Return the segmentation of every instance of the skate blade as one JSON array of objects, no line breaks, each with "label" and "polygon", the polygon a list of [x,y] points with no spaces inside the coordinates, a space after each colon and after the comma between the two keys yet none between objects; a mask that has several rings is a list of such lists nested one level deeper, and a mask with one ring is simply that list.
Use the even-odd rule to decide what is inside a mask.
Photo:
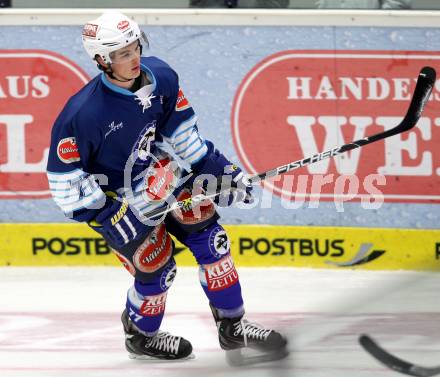
[{"label": "skate blade", "polygon": [[287,357],[289,355],[289,351],[286,348],[269,353],[263,353],[263,352],[247,348],[238,348],[240,349],[230,350],[226,351],[226,358],[227,362],[230,366],[237,367],[246,366],[269,362],[280,360]]},{"label": "skate blade", "polygon": [[172,363],[179,362],[183,362],[188,360],[195,359],[195,355],[192,353],[186,357],[185,358],[173,359],[161,359],[154,357],[146,355],[140,355],[132,353],[129,353],[128,356],[130,359],[137,360],[149,361],[151,363],[165,363],[174,362]]}]

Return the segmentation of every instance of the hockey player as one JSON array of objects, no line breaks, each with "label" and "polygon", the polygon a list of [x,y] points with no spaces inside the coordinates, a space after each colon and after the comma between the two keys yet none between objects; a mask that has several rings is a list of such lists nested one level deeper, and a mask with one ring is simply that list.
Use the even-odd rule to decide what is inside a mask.
[{"label": "hockey player", "polygon": [[122,315],[126,346],[131,358],[147,358],[173,360],[192,357],[192,346],[188,340],[160,330],[168,292],[176,273],[171,234],[190,249],[199,265],[199,278],[210,305],[218,329],[220,345],[225,351],[247,347],[261,351],[265,360],[278,359],[286,355],[286,340],[279,333],[243,319],[244,310],[239,279],[230,254],[230,245],[223,227],[217,221],[219,217],[212,202],[201,203],[197,209],[176,210],[163,219],[153,221],[144,218],[143,214],[155,208],[166,207],[171,196],[181,200],[192,195],[192,189],[200,190],[202,180],[196,177],[211,175],[228,179],[232,186],[222,199],[227,206],[235,200],[249,201],[251,188],[244,179],[242,171],[225,158],[211,143],[200,136],[197,125],[197,117],[179,85],[178,75],[165,62],[155,57],[141,57],[142,49],[148,46],[147,38],[134,21],[117,12],[108,12],[85,25],[81,36],[85,49],[102,72],[70,99],[53,125],[47,173],[50,187],[54,200],[67,216],[77,221],[85,222],[103,236],[127,269],[134,277],[134,283],[127,293],[126,307]]}]

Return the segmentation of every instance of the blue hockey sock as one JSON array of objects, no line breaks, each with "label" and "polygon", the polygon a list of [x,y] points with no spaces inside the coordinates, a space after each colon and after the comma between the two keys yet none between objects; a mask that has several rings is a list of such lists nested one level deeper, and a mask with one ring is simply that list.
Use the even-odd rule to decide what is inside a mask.
[{"label": "blue hockey sock", "polygon": [[200,266],[199,269],[199,277],[202,287],[212,306],[214,306],[222,317],[231,318],[242,316],[244,313],[243,302],[239,277],[230,254],[230,242],[224,229],[218,223],[214,223],[202,231],[191,234],[183,241],[191,250]]},{"label": "blue hockey sock", "polygon": [[163,272],[148,283],[136,280],[133,286],[128,291],[126,305],[127,312],[134,325],[143,333],[148,336],[154,336],[159,329],[164,315],[168,288],[170,287],[174,279],[176,272],[176,266],[173,260]]}]

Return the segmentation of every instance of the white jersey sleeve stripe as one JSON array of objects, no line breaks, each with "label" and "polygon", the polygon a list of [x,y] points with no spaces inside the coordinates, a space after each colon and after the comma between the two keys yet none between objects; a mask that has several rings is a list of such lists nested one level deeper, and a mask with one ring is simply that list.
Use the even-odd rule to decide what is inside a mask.
[{"label": "white jersey sleeve stripe", "polygon": [[79,169],[74,169],[74,170],[67,172],[59,173],[61,172],[52,172],[48,171],[47,174],[49,178],[49,180],[52,176],[54,181],[58,180],[59,176],[66,180],[69,180],[78,178],[83,176],[87,174],[83,170]]},{"label": "white jersey sleeve stripe", "polygon": [[77,206],[84,207],[84,203],[91,200],[88,198],[93,198],[97,200],[100,200],[101,198],[105,198],[105,195],[102,195],[98,192],[93,192],[86,195],[82,196],[82,198],[79,198],[78,194],[65,197],[61,197],[53,196],[54,200],[60,207],[69,206],[76,209]]},{"label": "white jersey sleeve stripe", "polygon": [[105,202],[105,195],[101,188],[95,180],[94,176],[88,174],[80,170],[63,174],[54,174],[50,172],[47,173],[49,180],[49,188],[56,204],[62,209],[65,214],[72,214],[72,212],[95,205],[99,201]]},{"label": "white jersey sleeve stripe", "polygon": [[[86,198],[80,202],[77,202],[76,205],[67,205],[59,204],[55,199],[55,201],[63,211],[66,216],[70,217],[73,213],[75,211],[77,211],[83,209],[100,208],[104,204],[106,199],[105,194],[102,196],[90,196]],[[103,204],[98,204],[101,203]]]},{"label": "white jersey sleeve stripe", "polygon": [[186,144],[191,138],[192,131],[191,134],[183,140],[173,145],[176,147],[181,146],[179,145]]},{"label": "white jersey sleeve stripe", "polygon": [[185,121],[180,124],[169,138],[172,139],[179,140],[181,137],[183,135],[195,125],[196,125],[197,121],[197,116],[192,116],[192,117]]},{"label": "white jersey sleeve stripe", "polygon": [[74,181],[70,180],[68,180],[64,182],[59,181],[59,182],[51,180],[48,181],[51,190],[60,191],[69,191],[74,187],[75,183],[79,181],[81,179],[75,179]]},{"label": "white jersey sleeve stripe", "polygon": [[164,137],[164,140],[171,145],[175,152],[181,159],[190,164],[192,164],[199,160],[206,154],[208,149],[204,141],[199,135],[196,124],[198,118],[194,115],[188,120],[179,125],[179,126],[171,137]]},{"label": "white jersey sleeve stripe", "polygon": [[177,139],[174,139],[173,141],[173,145],[175,146],[179,146],[186,143],[184,142],[187,142],[188,138],[190,138],[194,131],[197,132],[195,127],[190,128],[192,129],[187,130],[187,132],[183,135]]},{"label": "white jersey sleeve stripe", "polygon": [[194,124],[192,124],[181,132],[180,132],[178,136],[170,138],[171,139],[172,139],[174,143],[178,143],[184,140],[191,134],[193,129],[194,129]]},{"label": "white jersey sleeve stripe", "polygon": [[192,144],[187,147],[183,153],[178,153],[178,154],[182,159],[186,159],[188,155],[189,156],[195,151],[200,149],[200,148],[205,144],[198,139],[192,143]]},{"label": "white jersey sleeve stripe", "polygon": [[188,139],[188,141],[184,146],[183,144],[183,148],[179,149],[175,149],[175,152],[181,157],[185,155],[186,151],[188,151],[196,142],[199,147],[202,143],[198,135],[193,135],[192,137]]},{"label": "white jersey sleeve stripe", "polygon": [[205,143],[204,143],[198,147],[199,148],[195,150],[183,159],[191,164],[193,164],[195,163],[205,156],[208,150],[208,149]]}]

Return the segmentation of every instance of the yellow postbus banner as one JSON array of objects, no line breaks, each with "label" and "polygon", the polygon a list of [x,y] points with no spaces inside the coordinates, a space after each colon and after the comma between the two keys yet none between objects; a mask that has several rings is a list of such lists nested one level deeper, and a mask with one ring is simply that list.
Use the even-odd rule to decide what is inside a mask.
[{"label": "yellow postbus banner", "polygon": [[[233,258],[238,266],[270,267],[275,266],[343,269],[440,271],[440,230],[389,229],[385,228],[317,227],[282,226],[262,225],[225,225],[230,240],[213,237],[213,242],[230,242]],[[0,266],[116,266],[120,263],[106,243],[100,236],[84,224],[30,223],[32,224],[0,224]],[[191,253],[180,243],[176,242],[176,260],[179,266],[195,266],[196,262]]]}]

